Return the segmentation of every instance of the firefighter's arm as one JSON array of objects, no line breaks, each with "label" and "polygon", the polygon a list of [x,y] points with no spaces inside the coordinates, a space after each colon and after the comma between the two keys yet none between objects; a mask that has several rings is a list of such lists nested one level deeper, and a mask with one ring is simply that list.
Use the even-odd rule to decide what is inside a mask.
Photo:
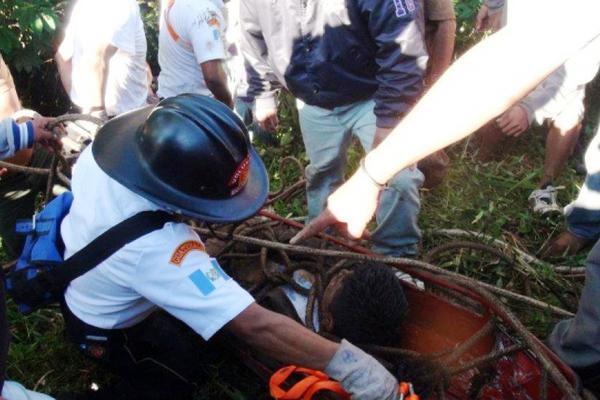
[{"label": "firefighter's arm", "polygon": [[[503,29],[475,46],[452,65],[404,119],[394,129],[384,141],[366,156],[364,164],[346,183],[329,196],[327,209],[293,239],[295,243],[334,224],[346,222],[349,232],[355,237],[360,237],[375,211],[379,193],[380,185],[392,178],[397,172],[434,152],[463,138],[480,127],[495,116],[500,114],[534,88],[549,74],[585,45],[600,35],[600,30],[595,19],[599,12],[600,3],[594,0],[574,0],[572,4],[557,0],[533,0],[516,4],[515,23],[511,22]],[[534,9],[544,14],[532,22],[527,16]],[[569,35],[564,36],[563,31],[554,28],[562,23],[567,24]]]},{"label": "firefighter's arm", "polygon": [[227,324],[227,329],[237,337],[261,353],[286,364],[292,364],[324,371],[330,376],[340,382],[346,391],[350,392],[357,398],[368,400],[378,400],[396,399],[398,383],[394,377],[372,357],[346,341],[338,344],[325,339],[289,318],[273,312],[254,303]]}]

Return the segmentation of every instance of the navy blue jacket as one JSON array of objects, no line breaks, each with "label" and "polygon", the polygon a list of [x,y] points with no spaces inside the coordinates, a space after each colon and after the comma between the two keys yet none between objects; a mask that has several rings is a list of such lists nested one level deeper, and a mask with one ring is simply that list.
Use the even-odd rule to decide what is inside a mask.
[{"label": "navy blue jacket", "polygon": [[241,46],[248,72],[248,96],[257,99],[257,108],[274,106],[274,92],[280,85],[285,87],[295,96],[308,104],[328,109],[374,98],[378,127],[394,127],[420,95],[427,57],[423,34],[417,20],[422,17],[419,0],[241,0],[240,21],[243,38]]}]

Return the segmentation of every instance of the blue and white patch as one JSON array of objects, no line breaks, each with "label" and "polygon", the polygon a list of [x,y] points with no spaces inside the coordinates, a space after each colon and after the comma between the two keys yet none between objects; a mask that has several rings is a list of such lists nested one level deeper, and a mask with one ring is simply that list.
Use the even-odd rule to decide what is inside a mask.
[{"label": "blue and white patch", "polygon": [[210,258],[208,263],[203,264],[201,267],[188,276],[188,277],[197,289],[205,296],[207,296],[231,279],[223,270],[218,263],[216,259]]},{"label": "blue and white patch", "polygon": [[396,16],[399,18],[409,15],[413,15],[415,13],[416,9],[416,5],[414,0],[393,0],[396,12]]}]

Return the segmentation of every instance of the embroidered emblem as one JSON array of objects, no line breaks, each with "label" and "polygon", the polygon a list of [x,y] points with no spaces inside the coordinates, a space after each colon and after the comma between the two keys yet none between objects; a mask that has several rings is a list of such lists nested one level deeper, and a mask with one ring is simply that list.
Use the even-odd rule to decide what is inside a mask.
[{"label": "embroidered emblem", "polygon": [[232,196],[236,194],[243,188],[247,181],[249,174],[250,153],[242,161],[238,166],[236,170],[229,180],[228,185],[231,189],[231,194]]},{"label": "embroidered emblem", "polygon": [[207,23],[208,25],[213,27],[220,28],[220,24],[215,14],[212,14],[210,18],[208,19]]},{"label": "embroidered emblem", "polygon": [[221,268],[216,259],[211,258],[209,264],[204,264],[198,269],[188,276],[196,288],[205,296],[209,295],[211,293],[226,282],[231,279]]},{"label": "embroidered emblem", "polygon": [[179,245],[172,255],[170,259],[170,263],[175,265],[180,266],[184,259],[190,252],[195,250],[205,252],[205,246],[201,242],[194,240],[189,240]]}]

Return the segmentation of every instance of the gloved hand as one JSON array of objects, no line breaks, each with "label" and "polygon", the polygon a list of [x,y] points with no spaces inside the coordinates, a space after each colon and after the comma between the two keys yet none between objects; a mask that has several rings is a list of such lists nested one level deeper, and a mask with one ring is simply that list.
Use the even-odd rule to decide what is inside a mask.
[{"label": "gloved hand", "polygon": [[346,340],[343,339],[338,350],[327,366],[324,372],[341,383],[344,389],[351,394],[353,399],[366,400],[395,400],[399,398],[398,382],[377,360]]}]

